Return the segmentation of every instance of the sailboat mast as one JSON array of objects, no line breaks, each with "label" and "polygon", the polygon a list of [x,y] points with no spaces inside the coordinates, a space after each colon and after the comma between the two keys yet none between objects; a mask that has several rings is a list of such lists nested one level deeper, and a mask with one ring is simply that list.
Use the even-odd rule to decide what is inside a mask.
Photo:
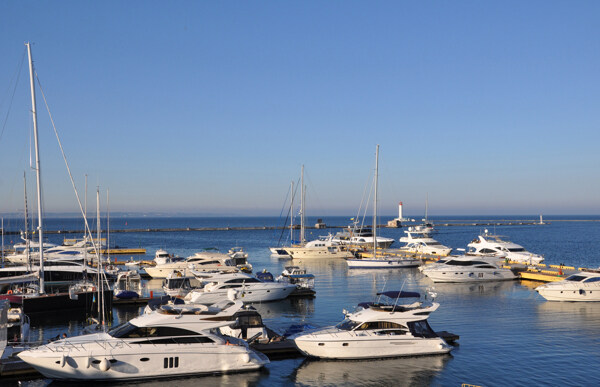
[{"label": "sailboat mast", "polygon": [[28,211],[27,194],[26,175],[25,171],[23,175],[24,177],[24,210],[25,224],[24,222],[25,228],[25,234],[26,256],[26,264],[27,270],[30,270],[30,242],[28,232],[28,226],[29,228],[28,219]]},{"label": "sailboat mast", "polygon": [[41,167],[39,153],[38,130],[37,122],[36,101],[35,93],[34,72],[30,42],[24,44],[27,46],[29,62],[32,109],[34,136],[36,163],[37,196],[38,216],[38,222],[39,252],[39,259],[40,261],[38,274],[39,278],[40,293],[44,294],[44,271],[43,236],[43,216],[42,199],[41,176]]},{"label": "sailboat mast", "polygon": [[104,325],[105,320],[104,316],[103,299],[104,294],[103,289],[103,279],[101,274],[102,270],[102,264],[100,248],[98,244],[101,239],[101,230],[100,207],[100,202],[99,187],[97,187],[97,201],[96,199],[97,211],[96,215],[97,217],[97,239],[98,243],[95,244],[96,247],[98,279],[98,318],[102,318],[102,325]]},{"label": "sailboat mast", "polygon": [[373,225],[373,245],[374,257],[376,257],[377,251],[377,210],[378,188],[378,163],[379,147],[379,143],[376,147],[376,156],[374,184],[374,202]]},{"label": "sailboat mast", "polygon": [[293,228],[294,218],[293,220],[294,215],[293,211],[294,205],[294,181],[291,181],[291,190],[290,217],[290,245],[293,244]]},{"label": "sailboat mast", "polygon": [[304,185],[304,165],[302,165],[301,172],[301,218],[300,241],[301,245],[304,245],[305,239],[305,227],[304,210],[305,212],[304,205],[305,198]]},{"label": "sailboat mast", "polygon": [[425,217],[425,221],[427,224],[428,216],[428,193],[426,193],[426,200]]}]

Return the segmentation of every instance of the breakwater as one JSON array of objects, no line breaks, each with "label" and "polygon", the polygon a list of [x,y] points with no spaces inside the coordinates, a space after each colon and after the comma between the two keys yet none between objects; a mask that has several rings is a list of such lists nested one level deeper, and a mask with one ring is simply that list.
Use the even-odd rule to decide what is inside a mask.
[{"label": "breakwater", "polygon": [[[111,229],[110,233],[132,233],[155,232],[191,232],[214,231],[245,231],[268,230],[280,230],[289,229],[289,226],[234,226],[232,227],[188,227],[166,228],[139,228]],[[443,223],[436,223],[435,227],[479,226],[507,226],[530,225],[543,225],[551,222],[546,222],[541,224],[537,221],[527,220],[482,220],[478,221],[446,221]],[[44,230],[44,234],[84,234],[84,229],[60,229],[58,230]],[[346,225],[329,225],[321,224],[318,226],[306,226],[305,229],[343,229],[349,227]],[[4,235],[18,235],[21,231],[11,230],[5,230]],[[380,224],[377,228],[389,228],[388,224]],[[415,225],[415,223],[402,224],[401,228]],[[580,220],[561,220],[559,221],[563,222],[570,221],[582,221]],[[299,224],[293,228],[300,229]],[[590,221],[600,221],[600,220],[587,220]],[[558,220],[551,220],[554,222]]]}]

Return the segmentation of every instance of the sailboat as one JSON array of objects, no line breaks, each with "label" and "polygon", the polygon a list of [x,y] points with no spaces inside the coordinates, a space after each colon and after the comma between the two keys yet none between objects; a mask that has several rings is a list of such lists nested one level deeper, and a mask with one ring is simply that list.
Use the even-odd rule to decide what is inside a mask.
[{"label": "sailboat", "polygon": [[396,268],[415,267],[419,266],[419,262],[415,259],[404,257],[398,257],[383,255],[384,254],[378,255],[377,230],[377,210],[378,188],[378,170],[379,144],[376,147],[376,154],[374,190],[374,201],[373,205],[374,209],[373,216],[373,257],[369,258],[355,258],[347,259],[346,262],[349,268]]},{"label": "sailboat", "polygon": [[[293,242],[294,218],[293,205],[294,207],[294,183],[292,180],[290,188],[290,207],[289,211],[290,223],[289,228],[290,226],[290,244],[294,243]],[[291,258],[283,246],[276,247],[270,247],[271,255],[277,258]]]},{"label": "sailboat", "polygon": [[[37,189],[38,228],[37,236],[39,240],[39,265],[29,267],[21,275],[36,274],[38,287],[22,287],[16,291],[9,290],[10,294],[1,295],[0,299],[8,299],[12,305],[21,307],[24,312],[29,314],[38,312],[67,310],[80,311],[90,315],[94,310],[95,289],[82,289],[78,292],[75,288],[68,292],[58,293],[45,293],[45,270],[44,265],[46,264],[43,240],[44,231],[43,222],[43,202],[41,184],[41,166],[39,152],[38,132],[33,62],[30,43],[25,43],[28,52],[33,123],[35,151],[35,165]],[[85,266],[80,266],[79,275],[87,274],[87,270],[93,270]],[[112,291],[109,290],[105,296],[112,301]],[[4,268],[0,270],[15,270],[15,268]],[[12,280],[4,278],[3,282],[8,282]]]},{"label": "sailboat", "polygon": [[352,252],[338,242],[334,241],[331,235],[319,238],[319,239],[307,242],[305,238],[305,197],[304,174],[304,164],[301,170],[301,185],[300,238],[300,245],[287,247],[285,249],[291,258],[296,259],[343,258],[348,258],[353,257]]}]

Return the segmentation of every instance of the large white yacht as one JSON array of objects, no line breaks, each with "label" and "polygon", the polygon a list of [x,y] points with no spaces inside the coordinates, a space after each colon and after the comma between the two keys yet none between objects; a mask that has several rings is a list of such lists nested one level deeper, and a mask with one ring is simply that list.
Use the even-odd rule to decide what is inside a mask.
[{"label": "large white yacht", "polygon": [[443,245],[431,237],[429,231],[412,227],[408,227],[410,228],[404,232],[408,235],[400,238],[400,242],[406,243],[406,245],[400,248],[400,250],[418,254],[425,254],[445,256],[449,255],[452,249]]},{"label": "large white yacht", "polygon": [[543,256],[535,254],[529,252],[522,246],[503,239],[504,237],[498,235],[490,234],[487,229],[480,235],[470,243],[468,245],[469,249],[467,254],[474,255],[496,255],[510,260],[516,262],[532,264],[542,263],[544,259]]},{"label": "large white yacht", "polygon": [[222,304],[210,306],[196,305],[190,306],[184,305],[164,306],[157,310],[140,316],[107,332],[97,333],[63,339],[22,352],[18,356],[48,378],[62,380],[74,380],[78,381],[99,380],[106,381],[147,379],[256,370],[268,363],[266,356],[251,349],[243,340],[223,336],[214,329],[234,323],[230,317],[241,308],[242,302],[226,300]]},{"label": "large white yacht", "polygon": [[238,269],[228,255],[215,251],[200,251],[182,261],[179,260],[157,265],[153,267],[146,267],[145,269],[148,275],[149,275],[153,278],[165,279],[172,271],[181,271],[184,275],[188,275],[188,271],[192,270],[199,271],[212,271],[217,270],[238,271]]},{"label": "large white yacht", "polygon": [[354,256],[352,252],[346,247],[337,242],[333,241],[331,235],[323,236],[316,240],[310,241],[301,246],[284,247],[285,250],[292,259],[309,259],[340,258],[353,258]]},{"label": "large white yacht", "polygon": [[512,270],[499,267],[496,262],[498,257],[458,256],[452,256],[420,268],[425,275],[435,282],[476,282],[506,280],[512,280],[516,278]]},{"label": "large white yacht", "polygon": [[287,297],[296,289],[296,285],[286,282],[266,281],[262,281],[257,278],[241,273],[232,273],[212,277],[207,279],[208,283],[201,289],[195,289],[189,292],[185,297],[186,302],[205,304],[210,304],[221,301],[226,298],[229,290],[234,289],[240,294],[240,298],[246,303],[253,302],[261,302],[281,300]]},{"label": "large white yacht", "polygon": [[420,293],[393,291],[391,292],[377,293],[394,299],[393,303],[386,304],[378,303],[362,303],[354,313],[347,313],[345,319],[337,325],[291,336],[300,351],[307,356],[334,359],[360,359],[439,354],[448,353],[452,348],[432,330],[427,321],[428,316],[439,307],[438,303],[427,301],[401,305],[396,302],[401,298],[420,298]]},{"label": "large white yacht", "polygon": [[370,247],[374,245],[374,238],[376,238],[378,248],[387,249],[392,245],[395,239],[379,236],[375,237],[371,228],[369,227],[360,227],[355,224],[342,231],[335,234],[332,238],[333,241],[344,245],[365,246]]},{"label": "large white yacht", "polygon": [[551,282],[540,286],[535,289],[541,296],[550,301],[600,301],[600,271],[583,271],[572,275],[561,281]]}]

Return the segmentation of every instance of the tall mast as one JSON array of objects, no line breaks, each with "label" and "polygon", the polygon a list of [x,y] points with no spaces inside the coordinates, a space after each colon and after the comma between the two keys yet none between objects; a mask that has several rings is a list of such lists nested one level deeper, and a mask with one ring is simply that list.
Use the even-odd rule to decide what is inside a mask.
[{"label": "tall mast", "polygon": [[96,247],[98,279],[98,318],[101,318],[102,323],[103,327],[105,322],[104,310],[103,303],[104,305],[103,295],[104,297],[103,287],[102,268],[102,264],[100,247],[98,244],[101,239],[101,230],[100,207],[100,202],[99,187],[97,187],[97,198],[96,202],[97,206],[97,239],[98,243],[95,244]]},{"label": "tall mast", "polygon": [[376,147],[376,161],[375,165],[374,186],[374,202],[373,225],[373,243],[374,257],[376,257],[377,251],[377,214],[378,182],[378,163],[379,147],[379,143]]},{"label": "tall mast", "polygon": [[25,171],[23,175],[24,177],[24,210],[25,224],[24,222],[25,228],[25,234],[26,256],[26,264],[27,270],[30,270],[30,242],[28,232],[28,210],[26,182],[26,176]]},{"label": "tall mast", "polygon": [[305,216],[304,212],[305,210],[304,205],[305,197],[304,176],[304,165],[302,165],[301,172],[301,218],[300,241],[301,245],[304,245],[305,239],[305,222],[304,216]]},{"label": "tall mast", "polygon": [[43,236],[43,217],[42,198],[41,175],[41,169],[39,153],[38,134],[35,91],[34,74],[33,62],[30,43],[26,43],[28,52],[30,76],[30,82],[32,106],[32,111],[34,134],[36,165],[37,195],[38,217],[38,222],[39,252],[39,257],[40,261],[38,274],[39,278],[40,293],[44,294],[44,271]]},{"label": "tall mast", "polygon": [[428,193],[426,193],[426,200],[425,217],[425,222],[427,222],[428,216]]},{"label": "tall mast", "polygon": [[89,175],[85,174],[85,185],[84,206],[84,234],[83,238],[84,246],[84,262],[87,266],[88,263],[87,250],[87,232],[86,227],[88,223],[87,222],[87,194],[88,180],[88,176]]},{"label": "tall mast", "polygon": [[290,214],[290,244],[293,244],[293,225],[294,221],[293,219],[294,215],[293,211],[294,205],[294,181],[291,181],[291,195]]}]

